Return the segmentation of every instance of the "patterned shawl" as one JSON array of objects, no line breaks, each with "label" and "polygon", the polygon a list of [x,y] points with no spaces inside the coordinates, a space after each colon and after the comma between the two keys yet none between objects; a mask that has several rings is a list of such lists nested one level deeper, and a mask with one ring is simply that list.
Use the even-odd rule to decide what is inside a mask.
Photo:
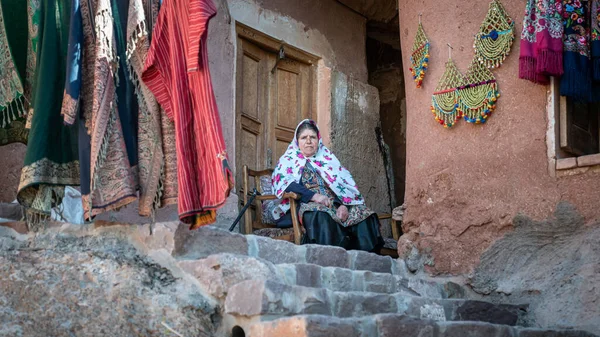
[{"label": "patterned shawl", "polygon": [[27,26],[23,24],[27,19],[27,3],[22,0],[5,0],[0,3],[0,128],[4,128],[10,125],[14,121],[24,116],[27,110],[24,92],[23,78],[25,80],[25,72],[27,56]]},{"label": "patterned shawl", "polygon": [[50,215],[51,208],[60,203],[64,192],[64,185],[79,185],[79,166],[77,158],[77,130],[64,125],[60,115],[63,95],[67,46],[69,27],[70,0],[43,0],[36,14],[42,24],[39,28],[39,41],[37,41],[37,67],[32,95],[35,112],[32,116],[29,140],[17,196],[18,201],[28,209],[27,215],[30,226]]},{"label": "patterned shawl", "polygon": [[593,82],[592,70],[592,62],[590,44],[591,9],[594,2],[596,7],[599,0],[564,0],[564,9],[563,18],[564,30],[564,73],[561,79],[560,88],[561,95],[571,97],[577,100],[587,102],[599,99],[594,93],[597,89]]},{"label": "patterned shawl", "polygon": [[591,7],[591,49],[592,59],[593,73],[593,77],[594,81],[600,82],[600,1],[594,0]]},{"label": "patterned shawl", "polygon": [[175,131],[173,122],[169,120],[160,107],[154,96],[145,84],[140,80],[144,65],[150,45],[150,35],[158,14],[158,0],[130,0],[127,28],[127,61],[131,78],[135,86],[139,106],[138,119],[138,152],[140,195],[139,206],[139,214],[143,216],[151,216],[158,207],[177,203],[177,160],[175,144]]},{"label": "patterned shawl", "polygon": [[[318,133],[318,150],[314,156],[307,158],[301,153],[297,139],[297,132],[300,126],[305,123],[316,125],[314,121],[306,119],[299,123],[296,129],[293,140],[284,154],[279,160],[278,164],[273,173],[272,180],[274,190],[278,198],[282,198],[285,189],[293,182],[299,183],[305,165],[309,161],[330,188],[345,205],[360,205],[364,204],[364,200],[357,187],[355,182],[350,173],[347,169],[343,167],[335,155],[323,144],[320,133]],[[273,218],[276,220],[285,214],[290,208],[289,204],[282,202],[279,206],[273,210]]]},{"label": "patterned shawl", "polygon": [[562,41],[563,35],[562,15],[563,9],[562,0],[527,0],[520,44],[519,73],[519,78],[529,80],[536,83],[545,84],[549,82],[549,76],[560,76],[563,72],[563,45]]},{"label": "patterned shawl", "polygon": [[129,92],[130,85],[125,64],[125,43],[117,5],[114,0],[72,0],[78,5],[74,6],[70,36],[70,47],[67,80],[62,114],[66,124],[74,124],[78,119],[85,132],[80,132],[80,142],[79,157],[82,162],[81,167],[83,204],[86,220],[105,211],[115,210],[136,200],[136,168],[131,165],[138,159],[135,138],[135,123],[131,122],[133,91]]}]

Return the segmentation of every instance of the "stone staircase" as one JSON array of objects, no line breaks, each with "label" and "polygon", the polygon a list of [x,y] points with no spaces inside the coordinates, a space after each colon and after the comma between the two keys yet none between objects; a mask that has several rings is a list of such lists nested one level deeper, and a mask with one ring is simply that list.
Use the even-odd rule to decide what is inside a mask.
[{"label": "stone staircase", "polygon": [[219,303],[222,318],[217,335],[231,337],[291,337],[312,336],[375,337],[426,336],[437,337],[487,336],[504,337],[581,337],[594,335],[583,331],[569,330],[545,330],[525,327],[535,325],[527,311],[528,305],[501,305],[463,298],[467,292],[461,285],[439,278],[416,277],[407,271],[404,261],[359,251],[347,251],[341,248],[313,245],[298,246],[290,243],[252,235],[245,236],[207,226],[192,233],[181,227],[175,233],[173,255],[182,269],[196,277],[203,289]]}]

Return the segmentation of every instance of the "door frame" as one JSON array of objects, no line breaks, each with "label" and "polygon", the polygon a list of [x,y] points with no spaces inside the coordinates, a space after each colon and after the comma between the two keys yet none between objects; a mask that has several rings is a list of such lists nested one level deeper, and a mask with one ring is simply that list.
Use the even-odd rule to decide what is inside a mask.
[{"label": "door frame", "polygon": [[[277,39],[237,21],[235,27],[236,31],[236,71],[234,88],[236,88],[235,101],[235,157],[235,166],[236,178],[239,178],[242,168],[240,159],[241,143],[241,128],[239,116],[239,109],[241,109],[242,99],[242,93],[237,90],[238,84],[241,79],[241,67],[244,53],[241,40],[245,40],[269,52],[277,54],[282,46],[284,49],[285,55],[285,59],[290,59],[310,66],[311,78],[310,84],[311,100],[308,118],[315,119],[317,115],[317,104],[318,82],[317,77],[318,67],[318,63],[321,58],[291,45],[282,40]],[[237,189],[239,198],[239,207],[243,207],[243,202],[242,193],[247,193],[241,184]],[[260,125],[262,131],[269,133],[269,130],[262,130],[264,126]],[[267,104],[271,104],[269,96]],[[276,161],[277,157],[272,159]]]}]

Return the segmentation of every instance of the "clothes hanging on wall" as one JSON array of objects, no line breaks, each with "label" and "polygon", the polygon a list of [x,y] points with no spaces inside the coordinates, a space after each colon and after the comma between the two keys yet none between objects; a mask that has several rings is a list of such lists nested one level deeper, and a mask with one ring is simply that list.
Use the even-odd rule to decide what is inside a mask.
[{"label": "clothes hanging on wall", "polygon": [[130,0],[127,30],[127,62],[130,69],[129,73],[136,89],[139,108],[138,114],[138,149],[140,194],[139,199],[139,214],[143,216],[149,216],[154,214],[155,210],[159,207],[177,203],[177,161],[174,124],[165,115],[153,94],[141,79],[144,63],[147,57],[150,46],[151,34],[157,18],[159,9],[158,0]]},{"label": "clothes hanging on wall", "polygon": [[526,4],[525,15],[523,22],[523,27],[520,44],[519,78],[532,81],[536,83],[545,84],[549,83],[549,76],[561,76],[563,72],[563,49],[562,0],[528,0]]},{"label": "clothes hanging on wall", "polygon": [[545,84],[549,83],[550,76],[560,77],[560,95],[573,98],[578,101],[591,102],[600,100],[600,0],[527,0],[521,42],[519,78],[530,80],[536,83]]},{"label": "clothes hanging on wall", "polygon": [[79,127],[79,156],[81,163],[81,187],[85,218],[89,219],[103,212],[117,209],[137,200],[137,102],[126,62],[126,49],[125,32],[129,1],[103,0],[80,1],[73,0],[72,26],[70,31],[71,51],[69,55],[67,82],[62,112],[65,123]]},{"label": "clothes hanging on wall", "polygon": [[35,112],[32,116],[28,145],[17,196],[20,203],[28,208],[27,215],[29,224],[34,225],[42,219],[50,216],[51,208],[59,204],[64,193],[64,185],[79,185],[79,168],[77,150],[77,137],[76,130],[64,125],[60,114],[65,80],[65,65],[69,27],[70,0],[42,0],[33,17],[39,17],[37,49],[37,63],[33,85],[32,96]]},{"label": "clothes hanging on wall", "polygon": [[[563,23],[564,25],[563,52],[564,72],[561,79],[560,86],[560,91],[561,95],[571,97],[581,101],[586,101],[588,102],[600,100],[600,88],[593,78],[594,66],[591,46],[592,4],[600,2],[600,0],[565,0],[564,5]],[[597,16],[599,13],[593,13]]]},{"label": "clothes hanging on wall", "polygon": [[164,0],[153,33],[151,45],[142,78],[148,87],[154,94],[166,113],[175,123],[177,149],[179,194],[178,207],[180,220],[190,224],[191,229],[214,222],[216,218],[216,210],[224,204],[233,185],[233,178],[228,165],[227,156],[209,70],[206,42],[206,33],[209,20],[215,15],[217,10],[212,0],[184,0],[180,1]]},{"label": "clothes hanging on wall", "polygon": [[28,13],[28,2],[21,0],[3,0],[0,4],[0,146],[18,142],[27,144],[28,131],[25,126],[27,113],[31,96],[31,76],[33,72],[29,69],[30,61],[35,59],[29,38],[30,33],[27,25],[23,24],[31,19]]}]

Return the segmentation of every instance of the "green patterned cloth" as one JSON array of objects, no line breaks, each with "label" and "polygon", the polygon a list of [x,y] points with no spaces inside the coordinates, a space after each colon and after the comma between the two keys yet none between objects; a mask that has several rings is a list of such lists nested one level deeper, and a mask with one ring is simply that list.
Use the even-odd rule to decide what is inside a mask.
[{"label": "green patterned cloth", "polygon": [[23,80],[26,76],[28,44],[28,26],[22,23],[28,20],[27,2],[20,0],[2,0],[0,8],[0,129],[0,145],[18,140],[8,138],[9,132],[3,129],[8,129],[13,130],[20,127],[19,122],[11,126],[12,122],[23,117],[26,113],[27,107]]},{"label": "green patterned cloth", "polygon": [[29,137],[29,143],[22,172],[17,198],[20,203],[28,208],[28,221],[30,225],[49,215],[52,208],[61,202],[65,185],[79,185],[79,168],[77,148],[77,128],[64,125],[61,114],[61,110],[65,79],[65,70],[69,27],[70,0],[42,0],[39,9],[40,22],[36,69],[32,94],[32,101],[34,109]]}]

